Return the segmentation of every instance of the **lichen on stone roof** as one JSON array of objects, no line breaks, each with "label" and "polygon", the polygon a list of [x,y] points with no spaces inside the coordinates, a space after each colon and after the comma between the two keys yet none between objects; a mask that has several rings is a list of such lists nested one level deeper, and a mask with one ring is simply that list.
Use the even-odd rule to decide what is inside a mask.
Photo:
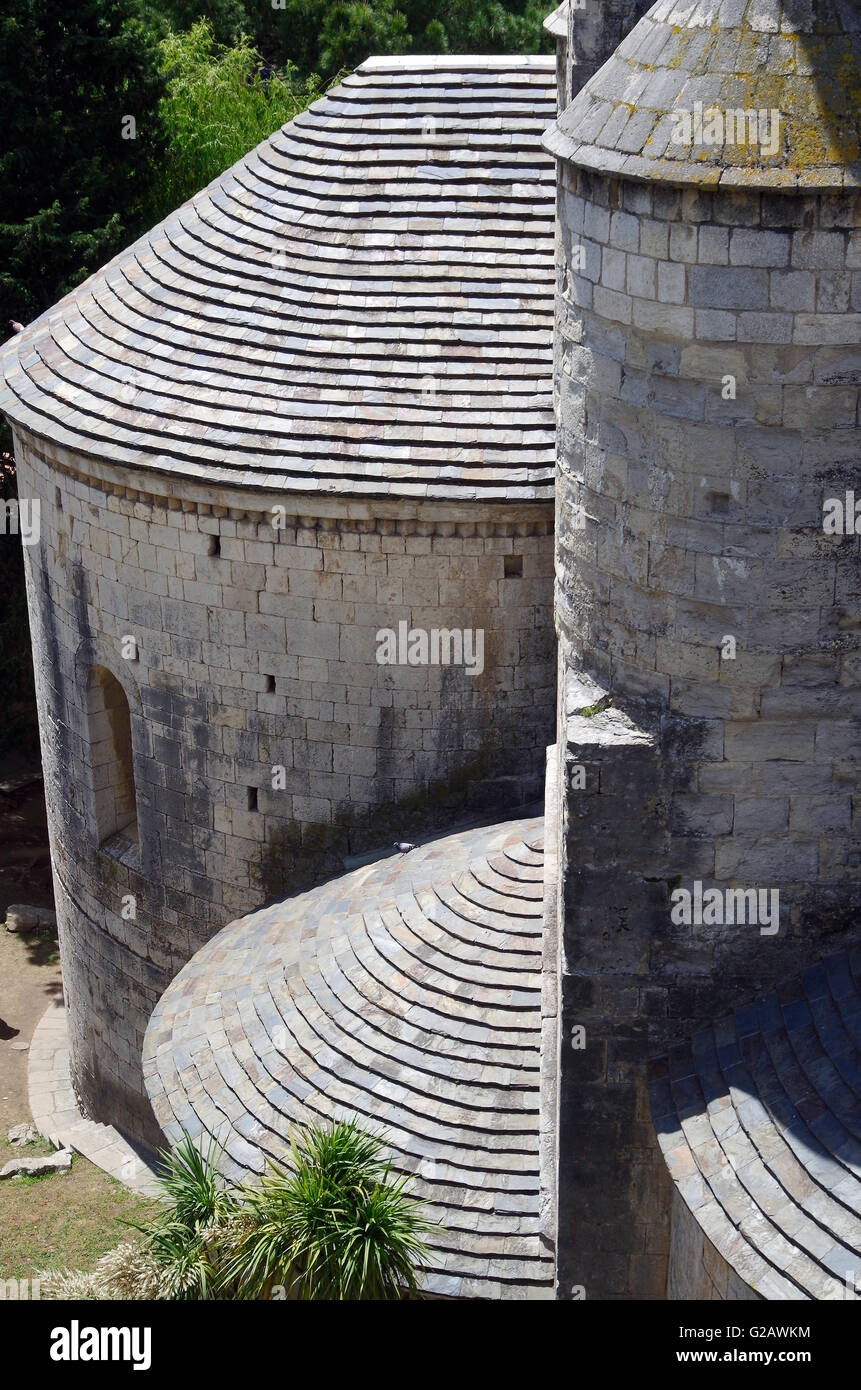
[{"label": "lichen on stone roof", "polygon": [[[761,188],[776,191],[837,191],[861,187],[861,9],[849,0],[659,0],[629,33],[609,61],[587,82],[544,141],[554,153],[582,167],[631,178],[726,189]],[[744,123],[734,113],[745,112]]]},{"label": "lichen on stone roof", "polygon": [[0,407],[14,424],[75,453],[238,486],[414,498],[530,500],[552,496],[554,433],[550,380],[552,359],[554,170],[540,137],[556,110],[553,57],[447,57],[371,59],[11,341],[5,355]]}]

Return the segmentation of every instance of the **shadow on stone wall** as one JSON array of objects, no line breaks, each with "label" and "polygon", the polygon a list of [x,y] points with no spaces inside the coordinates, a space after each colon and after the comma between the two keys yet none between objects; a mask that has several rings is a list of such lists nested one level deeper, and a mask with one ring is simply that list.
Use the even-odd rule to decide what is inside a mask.
[{"label": "shadow on stone wall", "polygon": [[494,816],[501,819],[542,796],[543,768],[537,761],[534,772],[505,773],[505,747],[476,753],[448,778],[438,779],[396,801],[373,808],[346,807],[330,825],[303,825],[289,821],[277,826],[262,847],[252,870],[252,880],[261,892],[261,905],[309,888],[346,870],[345,856],[387,850],[397,841],[446,832],[465,819]]}]

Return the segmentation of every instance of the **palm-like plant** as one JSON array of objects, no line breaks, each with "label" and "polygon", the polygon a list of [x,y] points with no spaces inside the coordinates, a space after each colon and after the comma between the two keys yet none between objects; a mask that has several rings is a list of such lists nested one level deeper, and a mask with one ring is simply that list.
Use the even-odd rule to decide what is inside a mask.
[{"label": "palm-like plant", "polygon": [[353,1120],[310,1130],[299,1144],[293,1143],[290,1172],[271,1164],[258,1187],[245,1190],[243,1204],[248,1224],[225,1268],[225,1277],[243,1297],[266,1297],[277,1283],[288,1286],[292,1297],[304,1300],[389,1300],[417,1294],[426,1248],[423,1237],[431,1226],[421,1215],[419,1203],[406,1192],[408,1178],[392,1179],[380,1138],[362,1131]]},{"label": "palm-like plant", "polygon": [[292,1141],[289,1169],[270,1163],[259,1186],[228,1187],[218,1172],[219,1145],[214,1138],[202,1151],[184,1130],[180,1142],[160,1156],[159,1174],[164,1200],[148,1220],[136,1226],[145,1236],[139,1244],[122,1246],[102,1258],[95,1273],[87,1276],[67,1271],[45,1271],[45,1284],[59,1296],[141,1298],[189,1300],[267,1298],[281,1285],[297,1300],[390,1300],[417,1295],[427,1252],[423,1238],[432,1226],[422,1215],[420,1201],[407,1194],[408,1178],[393,1178],[381,1137],[362,1130],[354,1120],[309,1129],[299,1142]]},{"label": "palm-like plant", "polygon": [[152,1221],[140,1227],[145,1232],[147,1248],[162,1272],[162,1281],[167,1297],[175,1299],[205,1299],[216,1296],[221,1284],[222,1249],[239,1214],[236,1195],[222,1183],[216,1163],[221,1148],[213,1138],[205,1151],[198,1150],[189,1134],[183,1130],[182,1139],[171,1149],[160,1154],[158,1174],[166,1204]]},{"label": "palm-like plant", "polygon": [[183,1130],[181,1140],[169,1150],[163,1151],[160,1156],[157,1171],[162,1190],[171,1209],[172,1217],[178,1224],[189,1229],[197,1229],[216,1225],[232,1214],[236,1206],[236,1199],[218,1174],[217,1160],[222,1148],[212,1136],[205,1151],[199,1150],[189,1134]]}]

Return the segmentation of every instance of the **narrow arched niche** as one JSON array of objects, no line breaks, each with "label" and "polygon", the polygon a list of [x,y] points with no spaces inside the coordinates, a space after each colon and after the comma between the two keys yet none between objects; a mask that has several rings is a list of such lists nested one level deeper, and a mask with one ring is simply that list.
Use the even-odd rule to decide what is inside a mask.
[{"label": "narrow arched niche", "polygon": [[87,710],[94,792],[97,840],[100,846],[118,834],[133,844],[138,842],[137,812],[129,702],[117,678],[106,667],[94,666],[90,669],[87,685]]}]

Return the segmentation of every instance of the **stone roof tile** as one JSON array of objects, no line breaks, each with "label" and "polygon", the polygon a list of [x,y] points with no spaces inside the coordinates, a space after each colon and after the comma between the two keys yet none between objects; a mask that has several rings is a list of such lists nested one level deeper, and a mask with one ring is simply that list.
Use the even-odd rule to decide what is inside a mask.
[{"label": "stone roof tile", "polygon": [[384,1134],[394,1170],[410,1176],[430,1218],[442,1224],[430,1234],[426,1290],[488,1298],[553,1297],[552,1263],[541,1240],[539,1145],[540,1014],[543,910],[543,822],[538,817],[458,832],[356,870],[337,880],[263,909],[225,928],[193,957],[162,996],[149,1023],[144,1050],[145,1081],[160,1123],[171,1138],[184,1128],[196,1138],[211,1133],[225,1146],[221,1169],[236,1179],[261,1172],[266,1157],[289,1162],[289,1134],[349,1114]]},{"label": "stone roof tile", "polygon": [[[586,83],[544,139],[548,150],[582,167],[635,179],[719,188],[826,191],[861,188],[861,7],[847,0],[718,0],[655,4],[631,30],[608,61]],[[776,147],[772,153],[770,129],[755,139],[736,139],[737,127],[707,123],[712,108],[725,121],[728,112],[779,114]],[[691,139],[685,142],[684,113],[691,116]],[[667,143],[667,117],[678,143]],[[694,127],[698,102],[703,125]]]},{"label": "stone roof tile", "polygon": [[555,448],[550,384],[552,364],[554,171],[539,138],[556,111],[553,57],[423,57],[371,59],[12,340],[4,356],[0,407],[15,425],[82,454],[189,476],[327,492],[498,500],[551,498]]},{"label": "stone roof tile", "polygon": [[858,1298],[856,1275],[861,1257],[861,1067],[858,1026],[861,998],[847,952],[840,952],[807,969],[780,991],[768,994],[694,1035],[690,1052],[682,1046],[651,1066],[650,1089],[653,1119],[663,1154],[680,1194],[720,1254],[761,1296],[771,1299]]}]

